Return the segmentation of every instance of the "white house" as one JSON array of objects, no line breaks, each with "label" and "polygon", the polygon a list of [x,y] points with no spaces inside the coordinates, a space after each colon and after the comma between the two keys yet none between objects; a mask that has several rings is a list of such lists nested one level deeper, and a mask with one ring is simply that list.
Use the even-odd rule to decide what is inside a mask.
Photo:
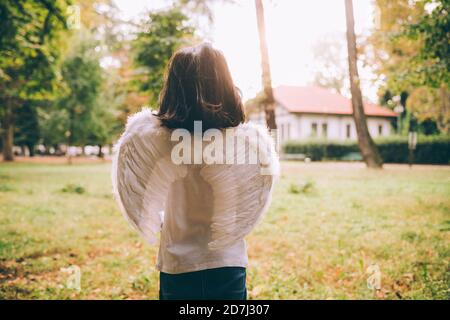
[{"label": "white house", "polygon": [[[295,139],[304,139],[314,137],[321,137],[332,140],[356,140],[356,130],[352,114],[351,100],[339,94],[333,92],[327,89],[311,86],[302,87],[294,86],[281,86],[274,89],[274,95],[276,102],[276,119],[280,141],[282,143],[288,140]],[[383,107],[365,102],[364,108],[368,124],[369,131],[372,137],[387,136],[391,134],[391,122],[397,116],[395,112]],[[265,123],[265,115],[262,110],[258,110],[249,115],[250,121]]]}]

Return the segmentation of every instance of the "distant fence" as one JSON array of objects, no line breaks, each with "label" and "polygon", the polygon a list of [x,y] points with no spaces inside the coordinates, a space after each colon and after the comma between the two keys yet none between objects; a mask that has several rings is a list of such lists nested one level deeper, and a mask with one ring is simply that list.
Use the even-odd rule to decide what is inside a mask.
[{"label": "distant fence", "polygon": [[[294,140],[288,142],[283,145],[283,150],[288,159],[293,157],[290,155],[300,155],[313,161],[332,160],[353,161],[361,160],[358,146],[356,141],[347,142],[337,141],[316,140],[300,141]],[[414,163],[423,164],[449,164],[450,160],[450,136],[419,136],[414,154]],[[385,163],[408,163],[408,137],[390,137],[375,140],[382,158]]]}]

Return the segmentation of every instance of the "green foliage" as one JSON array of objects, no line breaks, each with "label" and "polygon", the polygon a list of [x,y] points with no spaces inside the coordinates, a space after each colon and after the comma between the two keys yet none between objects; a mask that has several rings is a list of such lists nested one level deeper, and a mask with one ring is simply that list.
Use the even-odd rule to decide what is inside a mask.
[{"label": "green foliage", "polygon": [[103,71],[100,66],[99,61],[99,57],[95,50],[99,44],[88,35],[80,34],[74,49],[66,58],[63,63],[62,67],[63,87],[65,90],[58,102],[59,107],[67,111],[66,129],[68,133],[68,141],[69,145],[85,145],[88,141],[92,132],[99,131],[99,126],[95,116],[101,115],[96,109],[98,106],[98,99],[100,95],[103,78]]},{"label": "green foliage", "polygon": [[163,11],[150,12],[148,19],[143,22],[142,31],[137,34],[137,37],[133,44],[136,65],[141,68],[138,81],[140,82],[139,89],[144,92],[148,93],[150,97],[150,105],[156,106],[159,94],[163,85],[165,69],[171,56],[176,50],[184,45],[191,44],[194,36],[194,28],[188,25],[189,19],[177,6]]},{"label": "green foliage", "polygon": [[[422,164],[449,164],[450,160],[450,136],[427,136],[429,137],[419,136],[416,149],[414,152],[414,162]],[[406,137],[395,137],[375,141],[379,147],[381,155],[385,162],[390,163],[408,163],[408,143]]]},{"label": "green foliage", "polygon": [[65,27],[65,18],[64,13],[67,5],[66,1],[26,0],[1,0],[0,6],[0,86],[2,94],[1,98],[27,99],[31,95],[37,98],[42,97],[45,92],[52,92],[57,66],[56,62],[60,53],[60,46],[58,42],[61,32]]},{"label": "green foliage", "polygon": [[371,65],[380,79],[383,80],[382,89],[392,91],[394,95],[399,94],[404,91],[409,91],[412,89],[410,83],[406,82],[405,79],[410,66],[410,58],[416,54],[422,44],[418,41],[412,40],[406,37],[397,37],[403,32],[405,24],[418,21],[425,11],[423,2],[414,2],[406,0],[374,0],[377,11],[376,22],[373,30],[367,40],[369,45],[364,48],[374,51],[364,56],[370,57],[366,63]]},{"label": "green foliage", "polygon": [[[52,1],[44,0],[1,0],[0,5],[0,121],[2,125],[2,136],[3,140],[2,147],[5,160],[13,160],[14,120],[16,116],[17,109],[30,100],[37,101],[50,99],[55,89],[59,63],[59,57],[63,46],[61,42],[61,35],[66,28],[65,11],[67,7],[67,1],[61,0]],[[37,127],[35,123],[30,123],[26,125],[22,122],[22,134],[21,139],[31,146],[36,142],[30,135],[30,130],[36,132]],[[28,105],[28,113],[35,118],[35,103]]]},{"label": "green foliage", "polygon": [[313,192],[315,188],[315,184],[313,181],[309,181],[309,180],[305,182],[300,184],[296,183],[291,183],[289,186],[288,192],[292,194],[309,194]]},{"label": "green foliage", "polygon": [[406,25],[405,30],[402,35],[416,41],[421,41],[422,45],[418,53],[409,60],[410,67],[410,71],[408,75],[411,82],[416,85],[438,88],[443,84],[450,85],[450,17],[449,13],[450,7],[450,0],[424,0],[425,9],[428,6],[434,6],[430,13],[424,14],[418,22]]},{"label": "green foliage", "polygon": [[[356,142],[346,142],[315,140],[310,141],[291,141],[286,143],[283,147],[285,153],[292,154],[304,154],[309,157],[314,161],[327,160],[345,160],[350,155],[360,151]],[[448,164],[450,160],[450,136],[419,136],[416,150],[414,152],[414,162],[424,164]],[[388,137],[390,138],[374,139],[384,163],[408,163],[408,141],[407,137]]]},{"label": "green foliage", "polygon": [[90,52],[82,52],[81,54],[77,54],[67,59],[64,63],[62,69],[62,73],[65,83],[68,88],[68,95],[64,101],[66,106],[70,109],[78,107],[76,111],[78,113],[86,112],[88,108],[93,106],[98,96],[101,82],[101,71],[98,59],[94,59],[90,56]]},{"label": "green foliage", "polygon": [[55,105],[50,106],[52,107],[46,108],[38,108],[39,124],[39,129],[41,142],[46,146],[56,146],[60,143],[67,141],[68,125],[68,120],[69,116],[67,110],[59,108]]},{"label": "green foliage", "polygon": [[403,233],[402,232],[401,238],[402,240],[407,241],[412,243],[415,242],[420,241],[424,238],[422,236],[413,231],[408,231]]},{"label": "green foliage", "polygon": [[7,192],[14,191],[14,188],[7,184],[0,184],[0,192]]},{"label": "green foliage", "polygon": [[97,51],[100,46],[99,42],[93,39],[93,35],[84,29],[73,36],[74,49],[66,55],[61,68],[62,80],[60,84],[59,96],[50,108],[40,108],[39,113],[39,120],[42,142],[46,145],[56,145],[67,142],[71,145],[103,145],[111,142],[114,137],[113,133],[116,129],[117,123],[114,113],[117,103],[116,91],[117,78],[112,71],[105,71],[100,65],[101,56]]},{"label": "green foliage", "polygon": [[315,161],[319,161],[325,159],[338,159],[345,156],[349,153],[359,151],[357,144],[353,142],[337,142],[315,139],[304,141],[290,141],[286,143],[283,147],[285,153],[292,154],[304,154],[312,160]]},{"label": "green foliage", "polygon": [[440,132],[448,135],[450,128],[449,98],[448,89],[450,82],[450,33],[449,0],[423,0],[419,1],[397,0],[376,0],[377,14],[377,22],[371,36],[367,38],[373,53],[366,55],[372,58],[368,63],[372,65],[379,78],[383,83],[381,87],[381,94],[391,91],[388,95],[406,94],[408,98],[402,100],[402,105],[408,108],[419,121],[428,123],[435,122]]},{"label": "green foliage", "polygon": [[17,108],[16,113],[16,127],[15,144],[21,146],[27,146],[30,151],[30,155],[33,155],[34,150],[34,146],[38,143],[40,137],[39,122],[37,108],[33,101],[25,101],[21,106]]},{"label": "green foliage", "polygon": [[[0,88],[0,118],[5,132],[14,132],[14,145],[27,145],[32,153],[35,144],[41,142],[48,146],[56,146],[62,143],[68,143],[77,145],[110,143],[114,136],[111,131],[116,128],[114,112],[115,100],[107,94],[115,92],[103,76],[104,72],[99,63],[101,57],[119,49],[117,21],[117,10],[110,0],[78,0],[74,2],[82,8],[82,28],[71,32],[66,31],[66,17],[68,5],[72,4],[72,0],[40,0],[34,1],[22,0],[14,1],[6,0],[0,2]],[[100,2],[103,6],[101,15],[95,8]],[[16,125],[15,130],[6,131],[6,128]],[[9,151],[13,146],[8,141]],[[126,42],[122,37],[120,45]],[[65,49],[70,45],[69,52]]]},{"label": "green foliage", "polygon": [[91,124],[87,138],[87,143],[93,145],[103,145],[112,143],[115,136],[122,128],[115,114],[123,100],[119,86],[120,84],[120,77],[112,70],[104,70],[103,81],[100,93],[96,101],[96,104],[91,119]]},{"label": "green foliage", "polygon": [[65,193],[71,193],[80,194],[84,194],[86,191],[84,187],[79,185],[73,184],[68,184],[62,188],[61,191]]}]

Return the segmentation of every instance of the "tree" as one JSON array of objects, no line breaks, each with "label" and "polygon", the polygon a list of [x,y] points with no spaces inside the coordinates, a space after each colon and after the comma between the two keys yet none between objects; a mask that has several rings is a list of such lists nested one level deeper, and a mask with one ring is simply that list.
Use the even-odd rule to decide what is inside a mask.
[{"label": "tree", "polygon": [[38,116],[38,111],[37,113],[38,106],[35,105],[33,101],[29,100],[23,103],[16,111],[16,120],[15,124],[16,130],[14,139],[16,144],[22,147],[27,147],[29,151],[30,156],[34,156],[34,152],[35,146],[38,143],[40,135]]},{"label": "tree", "polygon": [[90,124],[87,137],[87,143],[91,145],[97,145],[99,149],[98,157],[103,157],[102,147],[107,144],[111,144],[116,133],[121,131],[120,123],[117,120],[115,112],[118,108],[121,102],[121,97],[117,95],[116,88],[118,81],[118,77],[112,70],[108,70],[106,74],[106,81],[103,82],[101,90],[90,118]]},{"label": "tree", "polygon": [[269,58],[267,43],[266,38],[265,26],[264,11],[262,0],[255,0],[256,13],[260,47],[261,56],[262,76],[263,89],[265,94],[264,105],[267,126],[272,130],[274,130],[277,128],[275,116],[275,101],[271,82],[271,78]]},{"label": "tree", "polygon": [[[101,146],[105,144],[110,144],[113,137],[113,131],[119,128],[118,122],[114,113],[121,98],[119,92],[121,79],[114,65],[117,59],[117,53],[122,51],[127,42],[120,34],[121,26],[127,23],[118,19],[117,9],[111,0],[76,0],[75,4],[80,7],[81,14],[79,27],[66,34],[65,43],[71,43],[71,48],[64,55],[63,64],[59,67],[62,77],[58,83],[55,97],[49,104],[38,108],[38,113],[40,140],[48,150],[52,147],[58,154],[62,154],[61,146],[68,144],[82,146],[88,144]],[[107,71],[100,67],[100,62],[102,60],[115,62],[111,65],[107,65]],[[107,76],[103,75],[107,72]]]},{"label": "tree", "polygon": [[[120,86],[122,101],[118,107],[120,111],[118,115],[119,121],[124,124],[129,114],[138,110],[144,105],[150,104],[153,109],[157,107],[158,99],[164,78],[164,73],[168,62],[172,54],[181,47],[199,42],[203,34],[208,32],[208,27],[213,21],[213,11],[211,6],[215,3],[232,3],[234,0],[170,0],[171,7],[165,10],[149,12],[148,16],[138,27],[135,39],[131,41],[131,51],[132,59],[128,59],[128,49],[126,45],[122,46],[121,50],[117,51],[115,57],[121,61],[119,71],[121,79]],[[200,23],[204,18],[209,23]],[[204,28],[202,33],[198,32]]]},{"label": "tree", "polygon": [[382,91],[390,90],[394,95],[413,90],[410,84],[404,81],[405,76],[405,72],[409,67],[409,60],[418,50],[420,44],[406,37],[398,37],[403,31],[405,25],[412,21],[418,21],[419,17],[425,13],[423,2],[413,2],[406,0],[375,0],[376,16],[376,21],[375,26],[371,34],[368,38],[366,48],[371,52],[365,52],[370,58],[366,63],[371,64],[375,72],[383,82]]},{"label": "tree", "polygon": [[[420,102],[424,96],[423,91],[428,88],[429,103],[422,101],[425,108],[420,108],[419,112],[423,117],[423,113],[429,112],[436,109],[429,118],[436,120],[440,130],[446,134],[450,133],[450,95],[448,91],[450,83],[450,18],[449,14],[450,6],[450,0],[433,1],[429,0],[424,0],[425,10],[429,6],[434,6],[430,11],[425,14],[415,23],[411,23],[406,26],[404,34],[410,39],[420,43],[418,52],[411,57],[408,61],[410,66],[406,72],[406,79],[413,85],[422,87],[418,89],[423,93],[412,96],[417,97]],[[440,106],[437,108],[430,107],[430,104]],[[410,105],[415,105],[415,101]]]},{"label": "tree", "polygon": [[143,92],[139,92],[138,83],[136,75],[143,69],[137,70],[133,64],[131,44],[137,29],[143,27],[131,21],[123,20],[120,16],[120,12],[113,0],[76,0],[82,11],[81,22],[84,29],[89,31],[91,38],[98,40],[96,48],[101,61],[105,76],[93,115],[95,132],[89,136],[89,144],[110,144],[113,137],[121,132],[129,114],[137,111],[144,105],[148,104],[148,95]]},{"label": "tree", "polygon": [[43,99],[53,91],[56,74],[58,57],[61,47],[58,41],[60,34],[65,28],[65,15],[66,3],[61,0],[57,1],[39,0],[1,0],[0,5],[0,115],[2,129],[3,159],[8,162],[13,160],[14,123],[16,110],[26,101],[30,99]]},{"label": "tree", "polygon": [[57,104],[52,104],[50,107],[37,109],[39,122],[38,123],[41,142],[46,148],[46,152],[49,152],[50,147],[52,147],[56,150],[60,150],[59,149],[60,144],[66,143],[67,136],[68,132],[68,120],[69,116],[67,110],[61,108]]},{"label": "tree", "polygon": [[408,59],[418,50],[418,44],[406,38],[393,40],[401,31],[404,24],[410,21],[415,21],[425,12],[422,3],[413,3],[407,0],[374,0],[376,12],[376,22],[371,34],[366,40],[365,49],[366,65],[370,65],[378,78],[379,88],[380,103],[392,109],[397,105],[393,102],[393,97],[398,96],[402,97],[401,101],[404,111],[399,115],[401,127],[407,130],[402,130],[402,132],[408,132],[408,123],[405,123],[410,114],[406,108],[408,97],[415,88],[408,83],[404,81],[404,71],[409,65]]},{"label": "tree", "polygon": [[[90,133],[94,128],[92,118],[96,108],[101,90],[103,72],[99,63],[99,57],[95,52],[96,42],[80,33],[80,38],[72,53],[69,54],[64,61],[61,69],[65,91],[58,102],[59,106],[67,111],[68,115],[67,136],[67,142],[68,146],[77,145],[83,146],[87,144]],[[69,163],[72,160],[69,154]]]},{"label": "tree", "polygon": [[436,89],[423,86],[419,87],[413,91],[408,99],[407,106],[408,108],[418,120],[425,123],[431,120],[435,122],[440,132],[447,134],[450,134],[450,97],[448,91],[443,84],[441,89]]},{"label": "tree", "polygon": [[387,0],[375,0],[378,16],[376,26],[368,40],[372,53],[369,63],[374,66],[376,72],[383,84],[380,93],[382,97],[388,91],[395,95],[407,96],[401,104],[406,108],[404,113],[419,120],[419,129],[424,123],[424,131],[430,126],[430,122],[435,122],[441,132],[449,133],[450,124],[450,116],[448,92],[450,55],[449,37],[448,28],[450,24],[448,12],[450,5],[450,0],[431,0],[417,1],[399,0],[395,1]]},{"label": "tree", "polygon": [[358,73],[356,40],[354,28],[354,24],[353,5],[352,0],[345,0],[347,32],[348,59],[349,65],[349,71],[350,85],[352,97],[353,114],[358,138],[358,144],[363,158],[368,168],[382,168],[382,160],[378,152],[377,148],[370,135],[368,130],[360,87],[360,82]]},{"label": "tree", "polygon": [[313,82],[314,84],[325,88],[332,89],[338,93],[342,94],[348,80],[347,66],[345,64],[345,49],[337,35],[333,35],[322,39],[313,47],[313,54],[315,58],[315,64],[316,68]]},{"label": "tree", "polygon": [[158,97],[163,85],[164,75],[168,62],[175,51],[184,45],[192,44],[194,40],[194,28],[188,25],[189,18],[181,11],[179,7],[171,7],[170,9],[154,12],[150,12],[148,19],[143,22],[142,30],[137,35],[136,39],[133,43],[135,55],[135,62],[138,68],[136,72],[139,85],[139,89],[149,95],[149,101],[152,106],[156,106],[158,101]]},{"label": "tree", "polygon": [[[405,27],[405,31],[401,34],[418,44],[418,50],[408,59],[409,67],[406,71],[411,82],[416,85],[421,85],[437,89],[443,86],[449,87],[450,81],[450,31],[450,18],[449,14],[450,6],[450,0],[426,0],[422,2],[426,12],[421,16],[417,22],[408,22]],[[431,5],[432,9],[428,9]]]}]

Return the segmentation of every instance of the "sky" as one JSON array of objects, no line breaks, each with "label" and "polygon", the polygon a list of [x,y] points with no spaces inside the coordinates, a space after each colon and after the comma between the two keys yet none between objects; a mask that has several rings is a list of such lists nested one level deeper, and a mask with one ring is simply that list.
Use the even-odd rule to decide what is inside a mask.
[{"label": "sky", "polygon": [[[306,85],[312,81],[315,60],[311,48],[324,37],[336,36],[342,39],[344,47],[346,46],[344,34],[346,30],[344,0],[263,0],[265,12],[267,38],[271,68],[273,86],[286,85]],[[207,39],[217,48],[223,52],[226,58],[235,83],[242,91],[244,100],[254,97],[257,92],[261,91],[261,74],[259,44],[254,0],[235,0],[233,4],[225,4],[220,1],[213,5],[214,19],[213,25],[206,32]],[[167,2],[163,0],[114,0],[126,19],[137,19],[149,9],[156,9],[166,6]],[[373,7],[372,0],[354,0],[355,28],[357,33],[365,33],[373,26]],[[372,76],[368,70],[360,70],[364,94],[371,100],[376,100],[376,89],[368,80]]]}]

